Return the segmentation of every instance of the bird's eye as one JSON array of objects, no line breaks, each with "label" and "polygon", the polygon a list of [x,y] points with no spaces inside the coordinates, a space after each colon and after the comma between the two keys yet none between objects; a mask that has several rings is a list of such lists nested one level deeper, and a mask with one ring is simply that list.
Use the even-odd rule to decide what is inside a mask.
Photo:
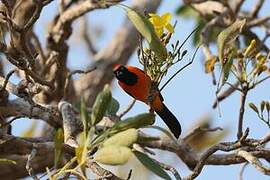
[{"label": "bird's eye", "polygon": [[124,71],[126,68],[123,66],[121,66],[120,69],[120,71]]},{"label": "bird's eye", "polygon": [[122,76],[124,74],[123,71],[118,71],[118,76]]}]

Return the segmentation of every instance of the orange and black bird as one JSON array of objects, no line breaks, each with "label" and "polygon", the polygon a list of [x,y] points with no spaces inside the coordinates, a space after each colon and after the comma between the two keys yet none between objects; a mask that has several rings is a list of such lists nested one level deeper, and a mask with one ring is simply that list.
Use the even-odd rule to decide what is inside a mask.
[{"label": "orange and black bird", "polygon": [[[149,76],[142,70],[136,67],[132,66],[115,65],[113,70],[115,75],[118,80],[119,85],[121,86],[124,91],[137,100],[141,101],[147,104],[148,104],[149,100],[149,94],[151,86],[151,80]],[[151,107],[162,119],[177,139],[180,136],[181,132],[181,126],[176,117],[170,111],[165,105],[163,102],[163,98],[159,91],[158,91],[154,97],[151,103]]]}]

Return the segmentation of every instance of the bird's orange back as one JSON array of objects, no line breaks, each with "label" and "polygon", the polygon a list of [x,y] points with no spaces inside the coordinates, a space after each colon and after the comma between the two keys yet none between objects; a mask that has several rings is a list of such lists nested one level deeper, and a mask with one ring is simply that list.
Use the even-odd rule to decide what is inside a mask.
[{"label": "bird's orange back", "polygon": [[[133,85],[127,85],[124,83],[120,81],[118,82],[119,84],[125,91],[136,99],[148,104],[148,98],[150,91],[151,84],[151,80],[150,78],[145,72],[138,68],[133,66],[127,66],[127,69],[131,72],[137,75],[138,79],[137,78],[137,83]],[[159,94],[156,94],[154,99],[152,103],[153,104],[152,108],[153,108],[156,110],[158,110],[162,108],[162,101]]]},{"label": "bird's orange back", "polygon": [[148,96],[149,90],[151,83],[150,77],[147,75],[140,69],[136,67],[132,66],[127,66],[127,69],[131,72],[135,74],[136,74],[137,78],[138,78],[136,83],[133,85],[127,85],[124,83],[120,81],[118,82],[119,84],[125,91],[136,99],[146,103],[147,102],[147,98]]}]

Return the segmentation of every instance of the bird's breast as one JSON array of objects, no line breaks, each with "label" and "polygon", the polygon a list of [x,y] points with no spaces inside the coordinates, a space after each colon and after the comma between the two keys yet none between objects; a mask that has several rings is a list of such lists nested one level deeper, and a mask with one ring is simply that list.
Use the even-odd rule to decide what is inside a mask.
[{"label": "bird's breast", "polygon": [[124,90],[124,91],[130,95],[137,100],[144,102],[147,102],[147,100],[149,92],[149,82],[144,81],[144,79],[138,79],[138,82],[136,84],[132,85],[128,85],[120,81],[119,80],[119,84]]}]

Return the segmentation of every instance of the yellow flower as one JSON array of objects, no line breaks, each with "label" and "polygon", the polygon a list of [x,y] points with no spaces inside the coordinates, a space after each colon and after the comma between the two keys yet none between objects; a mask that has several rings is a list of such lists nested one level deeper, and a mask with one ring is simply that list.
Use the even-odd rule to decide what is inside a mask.
[{"label": "yellow flower", "polygon": [[149,13],[150,19],[149,17],[149,21],[153,24],[155,31],[160,38],[163,33],[164,33],[164,29],[167,29],[168,32],[173,33],[174,33],[174,28],[169,22],[172,17],[172,16],[170,13],[166,13],[161,16],[157,15],[158,14]]}]

